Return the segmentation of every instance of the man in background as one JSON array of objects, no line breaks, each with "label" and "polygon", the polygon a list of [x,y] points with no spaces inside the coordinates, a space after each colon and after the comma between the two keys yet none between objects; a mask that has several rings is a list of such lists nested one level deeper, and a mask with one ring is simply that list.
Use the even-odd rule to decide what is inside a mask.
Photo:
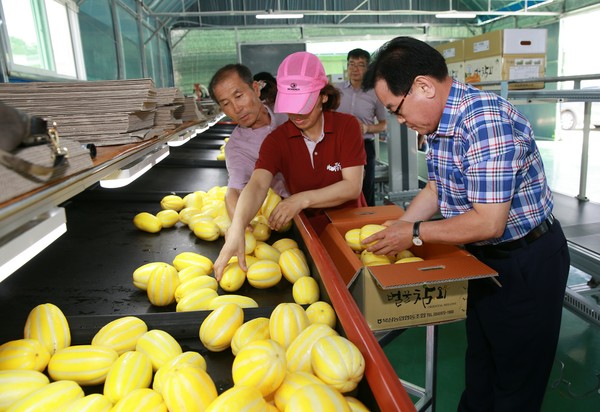
[{"label": "man in background", "polygon": [[[253,80],[251,72],[246,66],[239,64],[229,64],[219,69],[212,78],[209,85],[209,92],[211,96],[220,106],[223,112],[238,125],[233,131],[225,148],[226,167],[229,175],[228,188],[225,197],[226,206],[229,216],[232,217],[240,193],[249,180],[254,168],[262,142],[268,134],[287,120],[287,116],[283,114],[274,114],[270,108],[261,102],[258,82]],[[282,175],[278,174],[274,178],[271,186],[276,193],[283,197],[289,197]]]},{"label": "man in background", "polygon": [[362,82],[370,60],[370,53],[362,49],[352,49],[347,56],[347,66],[348,80],[335,85],[341,93],[341,102],[337,111],[354,115],[359,121],[364,140],[365,149],[367,156],[367,162],[365,166],[365,172],[362,189],[368,206],[375,206],[375,168],[376,162],[375,139],[377,134],[386,130],[386,109],[377,98],[373,89],[364,92]]}]

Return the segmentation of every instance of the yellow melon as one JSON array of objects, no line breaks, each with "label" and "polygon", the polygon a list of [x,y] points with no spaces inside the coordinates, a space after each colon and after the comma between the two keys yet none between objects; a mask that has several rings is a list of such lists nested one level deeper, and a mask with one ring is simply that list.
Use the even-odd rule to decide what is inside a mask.
[{"label": "yellow melon", "polygon": [[176,312],[185,312],[203,310],[209,310],[211,301],[218,296],[217,291],[211,288],[200,288],[191,290],[182,296],[176,306]]},{"label": "yellow melon", "polygon": [[49,380],[47,376],[36,370],[2,370],[0,373],[0,411],[4,411],[12,404],[36,390],[49,384]]},{"label": "yellow melon", "polygon": [[172,194],[163,197],[160,202],[160,205],[163,210],[172,210],[178,212],[184,208],[185,204],[182,198],[177,195]]},{"label": "yellow melon", "polygon": [[281,197],[270,188],[267,195],[260,209],[261,214],[268,219],[274,209],[281,201]]},{"label": "yellow melon", "polygon": [[253,299],[247,296],[240,295],[234,294],[229,294],[225,295],[220,295],[212,299],[209,303],[209,310],[213,310],[218,308],[224,305],[232,303],[237,305],[242,308],[253,308],[258,307],[258,303]]},{"label": "yellow melon", "polygon": [[47,348],[37,339],[19,339],[6,342],[0,346],[0,370],[32,370],[42,372],[46,369],[51,356]]},{"label": "yellow melon", "polygon": [[112,412],[167,412],[167,407],[161,395],[149,388],[142,388],[133,390],[115,404],[111,411]]},{"label": "yellow melon", "polygon": [[43,344],[52,356],[58,350],[69,346],[71,342],[71,336],[68,322],[62,311],[55,305],[51,303],[39,304],[29,312],[24,329],[24,338],[29,339],[37,339]]},{"label": "yellow melon", "polygon": [[103,383],[111,366],[117,359],[119,355],[113,348],[107,346],[89,345],[74,345],[69,347],[57,350],[50,360],[47,368],[50,376],[54,381],[63,380],[71,380],[82,386],[89,386]]},{"label": "yellow melon", "polygon": [[386,226],[381,225],[377,224],[369,224],[362,226],[360,229],[360,241],[364,248],[371,246],[374,242],[372,242],[369,244],[365,244],[363,243],[365,239],[382,230],[386,229]]},{"label": "yellow melon", "polygon": [[356,228],[350,230],[345,233],[344,237],[347,244],[352,250],[361,252],[364,248],[364,247],[361,242],[360,236],[361,230],[360,228]]},{"label": "yellow melon", "polygon": [[249,266],[246,276],[250,285],[256,288],[263,289],[272,287],[279,283],[282,277],[281,269],[278,263],[270,260],[261,260]]},{"label": "yellow melon", "polygon": [[112,404],[116,403],[134,390],[142,388],[148,388],[152,381],[152,372],[153,374],[152,362],[149,356],[143,352],[133,351],[128,351],[119,356],[108,371],[103,388],[103,393]]},{"label": "yellow melon", "polygon": [[231,347],[234,357],[239,351],[239,350],[251,342],[257,340],[268,339],[270,338],[269,325],[269,319],[264,317],[259,317],[254,319],[253,319],[246,322],[239,327],[234,334],[231,343]]},{"label": "yellow melon", "polygon": [[155,371],[166,362],[182,353],[182,349],[179,343],[168,333],[162,330],[154,329],[147,332],[139,338],[136,347],[136,351],[144,353],[149,357],[152,363],[153,370]]},{"label": "yellow melon", "polygon": [[220,234],[220,230],[218,225],[212,220],[203,220],[196,222],[193,226],[193,233],[199,238],[206,241],[213,241],[219,238]]},{"label": "yellow melon", "polygon": [[396,254],[395,259],[396,261],[404,258],[411,257],[415,256],[412,252],[411,250],[407,249],[401,251]]},{"label": "yellow melon", "polygon": [[179,277],[176,271],[166,270],[155,270],[149,276],[147,288],[147,295],[150,302],[156,306],[167,306],[175,301],[175,291],[180,282]]},{"label": "yellow melon", "polygon": [[319,286],[314,278],[309,276],[303,276],[298,279],[293,285],[292,290],[293,298],[295,302],[302,305],[307,304],[311,304],[317,302],[319,299],[320,294],[319,290]]},{"label": "yellow melon", "polygon": [[195,367],[206,371],[207,366],[204,357],[197,352],[191,351],[187,351],[172,359],[158,369],[153,378],[152,387],[157,392],[162,394],[164,383],[174,370],[175,371],[182,367]]},{"label": "yellow melon", "polygon": [[113,404],[103,395],[97,393],[93,393],[77,400],[70,404],[64,412],[110,412],[113,406]]},{"label": "yellow melon", "polygon": [[188,266],[179,271],[178,272],[178,276],[181,283],[194,278],[202,276],[206,278],[209,273],[207,273],[205,268],[201,266]]},{"label": "yellow melon", "polygon": [[167,263],[163,262],[151,262],[138,267],[133,273],[133,284],[138,288],[145,291],[147,290],[147,285],[149,280],[150,274],[156,271],[162,272],[165,271],[171,271],[177,274],[177,269],[173,266]]},{"label": "yellow melon", "polygon": [[134,226],[140,230],[150,233],[158,233],[162,229],[162,225],[160,219],[150,213],[146,212],[140,212],[134,216],[133,222]]},{"label": "yellow melon", "polygon": [[206,348],[211,351],[216,352],[222,351],[230,347],[231,341],[236,330],[243,324],[244,318],[244,312],[240,306],[232,303],[228,303],[212,311],[205,319],[202,323],[199,332],[199,336],[201,341]]},{"label": "yellow melon", "polygon": [[214,277],[208,276],[199,276],[194,278],[186,280],[185,282],[181,282],[175,291],[175,300],[178,302],[186,295],[194,291],[202,289],[211,289],[217,291],[218,287],[218,283]]},{"label": "yellow melon", "polygon": [[5,411],[10,412],[51,411],[61,411],[76,400],[84,397],[84,393],[81,387],[75,382],[68,380],[61,380],[45,385],[31,392],[11,405]]},{"label": "yellow melon", "polygon": [[179,271],[189,266],[201,266],[206,274],[211,273],[213,268],[213,264],[212,260],[207,257],[197,253],[193,252],[182,252],[175,257],[173,261],[173,266]]},{"label": "yellow melon", "polygon": [[281,252],[272,246],[266,243],[262,242],[257,244],[254,251],[254,256],[261,260],[270,260],[278,263]]},{"label": "yellow melon", "polygon": [[281,268],[283,276],[291,283],[294,283],[301,277],[310,275],[308,265],[304,256],[301,250],[296,248],[285,249],[281,254],[278,262]]},{"label": "yellow melon", "polygon": [[139,338],[148,331],[146,323],[140,318],[133,316],[126,316],[114,320],[103,326],[93,337],[91,343],[92,345],[107,346],[112,348],[120,355],[128,351],[135,350],[136,345]]},{"label": "yellow melon", "polygon": [[364,266],[372,266],[387,265],[391,263],[389,259],[386,255],[377,255],[373,253],[366,250],[361,251],[360,259]]},{"label": "yellow melon", "polygon": [[265,398],[273,393],[279,386],[283,380],[286,374],[285,351],[278,343],[270,339],[258,340],[249,343],[240,349],[234,360],[232,367],[232,375],[235,386],[249,386],[257,388]]},{"label": "yellow melon", "polygon": [[328,303],[323,301],[317,301],[307,307],[306,310],[307,315],[311,324],[318,323],[322,323],[326,324],[332,328],[335,328],[337,317],[336,313],[332,306]]},{"label": "yellow melon", "polygon": [[245,253],[246,255],[250,255],[253,253],[257,243],[256,239],[252,233],[252,232],[247,229],[246,229],[244,234],[245,236]]},{"label": "yellow melon", "polygon": [[254,236],[257,241],[265,241],[269,239],[271,234],[271,229],[267,224],[259,222],[252,224],[253,228],[252,232]]},{"label": "yellow melon", "polygon": [[398,264],[407,263],[420,262],[424,260],[423,258],[415,256],[411,257],[408,257],[402,258],[396,261],[395,263]]},{"label": "yellow melon", "polygon": [[192,207],[200,209],[203,205],[203,194],[199,192],[191,192],[193,193],[189,193],[183,197],[184,204],[186,209],[187,208]]},{"label": "yellow melon", "polygon": [[162,228],[170,228],[176,225],[179,221],[179,213],[174,210],[160,210],[156,215],[160,222]]},{"label": "yellow melon", "polygon": [[293,239],[289,238],[282,238],[273,243],[272,246],[277,249],[280,253],[288,249],[299,248],[299,246],[297,242]]},{"label": "yellow melon", "polygon": [[226,214],[222,215],[218,215],[213,219],[214,223],[218,226],[220,236],[224,236],[231,225],[231,221],[230,217]]},{"label": "yellow melon", "polygon": [[311,373],[301,372],[288,372],[283,381],[275,393],[274,400],[277,407],[280,411],[284,411],[287,404],[296,391],[306,386],[313,384],[324,384],[321,380]]},{"label": "yellow melon", "polygon": [[189,366],[183,366],[171,372],[164,383],[162,394],[169,412],[203,411],[217,398],[218,394],[214,383],[209,375],[202,369]]},{"label": "yellow melon", "polygon": [[234,386],[221,394],[206,408],[205,412],[223,412],[227,411],[238,412],[265,412],[266,406],[266,402],[261,393],[257,388],[248,386]]},{"label": "yellow melon", "polygon": [[350,396],[345,396],[345,398],[352,412],[370,412],[368,408],[360,401],[354,397]]},{"label": "yellow melon", "polygon": [[343,393],[349,392],[356,388],[363,376],[365,367],[365,363],[364,358],[356,346],[349,340],[341,336],[326,336],[317,340],[314,344],[311,350],[311,364],[315,375],[325,382]]},{"label": "yellow melon", "polygon": [[330,327],[324,324],[316,323],[308,326],[292,341],[286,351],[287,370],[291,372],[303,371],[301,372],[313,373],[311,363],[311,350],[314,344],[321,338],[327,336],[334,336],[339,334]]},{"label": "yellow melon", "polygon": [[291,343],[310,323],[304,309],[299,305],[295,303],[281,303],[276,306],[270,317],[269,326],[269,330],[271,338],[282,346],[286,350]]},{"label": "yellow melon", "polygon": [[240,267],[238,262],[232,262],[227,265],[224,270],[222,276],[221,280],[219,282],[220,287],[225,291],[230,292],[234,292],[240,289],[244,283],[246,279],[246,273]]},{"label": "yellow melon", "polygon": [[345,398],[338,391],[333,388],[323,384],[313,384],[304,386],[301,390],[296,391],[289,400],[284,412],[304,412],[323,411],[352,412]]},{"label": "yellow melon", "polygon": [[197,215],[201,213],[200,207],[186,207],[179,212],[179,219],[183,224],[188,225],[191,218],[193,216]]}]

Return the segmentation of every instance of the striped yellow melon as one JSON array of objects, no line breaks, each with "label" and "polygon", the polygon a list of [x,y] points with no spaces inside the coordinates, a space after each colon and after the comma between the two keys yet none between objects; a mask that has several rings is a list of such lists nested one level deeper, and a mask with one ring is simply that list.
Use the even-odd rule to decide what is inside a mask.
[{"label": "striped yellow melon", "polygon": [[356,229],[351,229],[346,232],[344,236],[346,244],[353,250],[358,252],[362,251],[365,247],[361,244],[360,237],[360,232],[361,232],[360,228],[354,228]]},{"label": "striped yellow melon", "polygon": [[82,386],[87,386],[96,385],[104,382],[110,368],[120,355],[112,348],[107,346],[89,345],[74,345],[69,347],[57,350],[50,360],[48,366],[48,372],[51,378],[56,381],[61,380],[71,380],[76,382]]},{"label": "striped yellow melon", "polygon": [[96,393],[94,393],[77,400],[69,405],[65,411],[66,412],[110,412],[113,406],[113,404],[103,395]]},{"label": "striped yellow melon", "polygon": [[274,400],[277,407],[280,411],[284,411],[287,404],[296,391],[306,386],[314,384],[324,384],[321,380],[311,373],[301,372],[288,372],[283,381],[275,393]]},{"label": "striped yellow melon", "polygon": [[230,347],[231,341],[235,332],[244,323],[244,312],[241,307],[233,303],[229,303],[219,307],[211,312],[202,323],[199,332],[200,340],[207,349],[214,352],[220,352]]},{"label": "striped yellow melon", "polygon": [[169,411],[170,412],[204,411],[208,406],[212,402],[217,398],[218,394],[214,383],[209,375],[202,369],[189,366],[183,366],[169,374],[169,377],[165,380],[162,394]]},{"label": "striped yellow melon", "polygon": [[176,225],[179,221],[179,215],[177,211],[173,210],[161,210],[155,215],[159,220],[161,224],[162,228],[170,228]]},{"label": "striped yellow melon", "polygon": [[311,350],[314,345],[321,337],[338,335],[338,333],[330,327],[324,324],[317,323],[310,325],[305,329],[295,338],[286,351],[286,359],[288,371],[292,372],[303,371],[301,372],[313,373],[311,362]]},{"label": "striped yellow melon", "polygon": [[190,280],[196,277],[205,276],[209,274],[202,266],[188,266],[179,271],[178,272],[178,276],[181,284],[186,281]]},{"label": "striped yellow melon", "polygon": [[30,393],[49,384],[49,380],[47,376],[40,372],[35,370],[2,370],[0,373],[0,411],[5,411],[10,405],[24,397]]},{"label": "striped yellow melon", "polygon": [[150,233],[158,233],[162,229],[162,225],[160,220],[154,215],[150,213],[146,212],[140,212],[134,216],[133,222],[134,226],[140,230]]},{"label": "striped yellow melon", "polygon": [[147,296],[151,303],[156,306],[167,306],[175,301],[175,291],[180,282],[176,271],[166,270],[155,270],[149,276],[147,288]]},{"label": "striped yellow melon", "polygon": [[424,260],[423,258],[415,256],[411,256],[413,257],[406,257],[399,259],[393,263],[399,264],[406,263],[408,263],[419,262]]},{"label": "striped yellow melon", "polygon": [[41,372],[44,371],[50,359],[50,354],[44,345],[38,339],[20,339],[7,342],[0,346],[0,370],[32,370]]},{"label": "striped yellow melon", "polygon": [[297,242],[293,239],[289,238],[282,238],[273,243],[272,246],[277,249],[280,253],[288,249],[299,248],[299,246]]},{"label": "striped yellow melon", "polygon": [[415,256],[411,250],[407,249],[406,249],[399,252],[395,255],[395,260],[397,261],[401,259],[409,257],[413,257]]},{"label": "striped yellow melon", "polygon": [[[259,259],[252,255],[245,255],[244,257],[247,268],[248,268],[259,260]],[[237,256],[232,256],[228,263],[229,264],[236,262],[238,262],[238,260]]]},{"label": "striped yellow melon", "polygon": [[234,386],[221,394],[206,408],[206,412],[222,412],[226,411],[239,412],[265,412],[266,406],[266,402],[258,388],[246,386]]},{"label": "striped yellow melon", "polygon": [[193,233],[199,238],[206,241],[213,241],[219,238],[220,234],[220,230],[218,225],[212,220],[203,220],[196,222],[193,226]]},{"label": "striped yellow melon", "polygon": [[350,396],[345,396],[345,398],[352,412],[369,412],[369,409],[360,401],[354,397]]},{"label": "striped yellow melon", "polygon": [[220,287],[224,290],[228,292],[234,292],[240,289],[244,283],[246,279],[246,273],[240,267],[238,262],[233,262],[228,264],[225,268],[221,279],[219,282]]},{"label": "striped yellow melon", "polygon": [[244,233],[245,237],[245,253],[246,255],[250,255],[253,253],[256,246],[257,242],[253,234],[247,228]]},{"label": "striped yellow melon", "polygon": [[299,305],[295,303],[282,303],[277,305],[270,316],[269,329],[271,339],[277,342],[286,350],[292,342],[310,323],[304,309]]},{"label": "striped yellow melon", "polygon": [[309,305],[306,309],[306,313],[311,323],[311,324],[318,323],[322,323],[326,324],[332,328],[335,328],[337,317],[336,313],[332,306],[328,303],[323,301],[318,301]]},{"label": "striped yellow melon", "polygon": [[272,287],[279,283],[282,277],[281,269],[278,263],[271,260],[260,260],[248,268],[246,276],[250,285],[256,288],[263,289]]},{"label": "striped yellow melon", "polygon": [[363,241],[367,238],[380,231],[386,229],[386,226],[385,226],[378,224],[369,224],[362,226],[360,229],[360,240],[361,244],[363,244],[364,248],[366,248],[370,246],[375,242],[371,242],[370,244],[364,244]]},{"label": "striped yellow melon", "polygon": [[75,382],[68,380],[61,380],[40,387],[14,403],[6,410],[7,412],[56,411],[61,411],[76,400],[84,397],[84,393],[81,387]]},{"label": "striped yellow melon", "polygon": [[184,208],[185,204],[182,198],[178,195],[170,194],[172,195],[167,195],[162,198],[160,202],[160,205],[163,210],[172,210],[178,212]]},{"label": "striped yellow melon", "polygon": [[136,347],[136,351],[144,353],[149,357],[152,363],[153,370],[155,371],[166,362],[182,353],[182,349],[179,343],[168,333],[162,330],[154,329],[147,332],[139,338]]},{"label": "striped yellow melon", "polygon": [[164,383],[174,370],[175,371],[182,367],[195,367],[206,371],[207,366],[204,358],[197,352],[191,351],[187,351],[172,359],[159,368],[157,372],[155,373],[152,384],[152,388],[159,393],[162,394]]},{"label": "striped yellow melon", "polygon": [[232,375],[235,386],[250,386],[255,387],[266,397],[273,393],[280,385],[284,378],[286,373],[285,354],[284,348],[276,342],[270,339],[253,341],[249,343],[240,349],[233,362],[232,369]]},{"label": "striped yellow melon", "polygon": [[257,340],[270,339],[269,324],[269,319],[264,317],[259,317],[254,319],[253,319],[246,322],[239,327],[234,334],[231,343],[231,347],[234,357],[239,351],[239,350],[251,342]]},{"label": "striped yellow melon", "polygon": [[211,288],[203,288],[199,289],[191,290],[180,299],[176,306],[176,312],[185,312],[201,310],[209,310],[211,301],[218,296],[217,291]]},{"label": "striped yellow melon", "polygon": [[304,386],[301,390],[296,391],[289,400],[284,411],[287,412],[304,412],[323,411],[352,412],[346,400],[338,391],[333,388],[323,384],[312,384]]},{"label": "striped yellow melon", "polygon": [[268,219],[274,209],[282,200],[280,196],[270,188],[269,189],[267,195],[261,206],[260,211],[262,215]]},{"label": "striped yellow melon", "polygon": [[71,336],[68,322],[62,311],[55,305],[51,303],[45,303],[37,306],[31,310],[27,318],[24,330],[24,338],[29,339],[37,339],[43,344],[51,355],[58,350],[69,346],[71,342]]},{"label": "striped yellow melon", "polygon": [[390,264],[389,258],[385,255],[377,255],[367,250],[363,250],[360,255],[360,259],[364,266],[373,266],[386,265]]},{"label": "striped yellow melon", "polygon": [[203,205],[203,193],[197,192],[191,192],[193,193],[189,193],[183,197],[184,205],[186,208],[189,207],[194,207],[200,209]]},{"label": "striped yellow melon", "polygon": [[281,268],[283,275],[290,283],[294,283],[301,277],[310,275],[309,269],[305,258],[302,252],[298,248],[285,249],[281,254],[278,262]]},{"label": "striped yellow melon", "polygon": [[240,295],[234,294],[229,294],[225,295],[221,295],[216,297],[209,302],[209,310],[213,310],[218,308],[224,305],[233,303],[237,305],[242,308],[249,308],[258,307],[258,303],[253,299],[247,296]]},{"label": "striped yellow melon", "polygon": [[319,286],[314,278],[309,276],[303,276],[298,279],[293,285],[292,292],[293,298],[295,302],[302,305],[307,304],[311,304],[317,302],[319,299],[320,294],[319,290]]},{"label": "striped yellow melon", "polygon": [[188,225],[191,218],[193,216],[197,215],[201,213],[200,207],[186,207],[180,211],[179,212],[179,219],[183,224]]},{"label": "striped yellow melon", "polygon": [[151,274],[155,272],[172,272],[177,273],[175,267],[167,263],[161,262],[151,262],[138,267],[133,273],[133,285],[142,290],[147,290],[147,286]]},{"label": "striped yellow melon", "polygon": [[133,390],[115,404],[111,411],[112,412],[167,412],[168,410],[166,405],[161,395],[149,388],[141,388]]},{"label": "striped yellow melon", "polygon": [[269,239],[271,234],[271,229],[267,224],[259,222],[257,222],[251,226],[253,226],[253,228],[252,233],[257,241],[265,241]]},{"label": "striped yellow melon", "polygon": [[327,336],[319,339],[313,346],[311,352],[311,363],[314,373],[324,382],[329,385],[344,393],[351,391],[356,388],[363,376],[365,367],[365,362],[363,356],[355,345],[347,339],[341,336]]},{"label": "striped yellow melon", "polygon": [[261,260],[270,260],[275,262],[279,262],[279,257],[281,253],[278,249],[266,243],[262,242],[257,244],[254,251],[254,256]]},{"label": "striped yellow melon", "polygon": [[213,220],[212,216],[202,212],[199,213],[189,217],[188,222],[187,224],[189,229],[193,232],[195,227],[197,223],[209,221],[212,222]]},{"label": "striped yellow melon", "polygon": [[227,190],[227,186],[215,186],[211,188],[206,192],[205,198],[221,200],[224,200],[225,194]]},{"label": "striped yellow melon", "polygon": [[211,273],[213,268],[213,264],[212,260],[207,257],[197,253],[193,252],[182,252],[175,257],[173,261],[173,266],[179,271],[189,266],[199,266],[203,268],[206,274]]},{"label": "striped yellow melon", "polygon": [[107,374],[103,389],[104,395],[114,404],[136,389],[149,387],[152,381],[152,363],[150,358],[146,353],[135,351],[130,351],[122,354],[113,364]]},{"label": "striped yellow melon", "polygon": [[180,284],[175,291],[175,300],[178,302],[186,295],[193,291],[201,289],[212,289],[216,291],[218,288],[218,283],[214,277],[208,276],[199,276],[187,280],[180,283]]},{"label": "striped yellow melon", "polygon": [[230,217],[226,214],[224,215],[220,215],[216,216],[213,220],[216,225],[218,226],[219,230],[219,234],[220,236],[224,236],[231,225],[231,221]]},{"label": "striped yellow melon", "polygon": [[108,323],[99,330],[92,339],[91,344],[94,345],[107,346],[112,348],[120,355],[128,351],[135,350],[136,345],[139,338],[148,331],[146,323],[140,318],[133,316],[126,316],[114,320]]}]

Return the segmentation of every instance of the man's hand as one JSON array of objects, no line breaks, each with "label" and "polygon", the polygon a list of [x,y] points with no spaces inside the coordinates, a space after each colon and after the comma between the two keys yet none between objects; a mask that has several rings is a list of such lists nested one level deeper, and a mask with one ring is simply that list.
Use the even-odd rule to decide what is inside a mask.
[{"label": "man's hand", "polygon": [[394,221],[386,221],[383,225],[388,227],[364,239],[362,243],[365,245],[375,242],[375,243],[367,248],[368,251],[378,255],[387,255],[394,254],[405,249],[409,249],[412,245],[412,237],[413,223],[402,220],[398,220]]}]

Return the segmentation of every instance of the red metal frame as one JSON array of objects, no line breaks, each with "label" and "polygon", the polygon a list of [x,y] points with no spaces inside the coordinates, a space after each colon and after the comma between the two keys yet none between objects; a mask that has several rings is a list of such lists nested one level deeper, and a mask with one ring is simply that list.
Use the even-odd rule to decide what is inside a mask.
[{"label": "red metal frame", "polygon": [[376,401],[382,411],[416,411],[415,407],[397,375],[348,290],[333,262],[327,253],[315,231],[304,214],[302,213],[294,218],[295,223],[307,249],[319,271],[323,285],[326,289],[334,309],[347,337],[356,345],[363,355],[366,363],[365,376],[371,388]]}]

